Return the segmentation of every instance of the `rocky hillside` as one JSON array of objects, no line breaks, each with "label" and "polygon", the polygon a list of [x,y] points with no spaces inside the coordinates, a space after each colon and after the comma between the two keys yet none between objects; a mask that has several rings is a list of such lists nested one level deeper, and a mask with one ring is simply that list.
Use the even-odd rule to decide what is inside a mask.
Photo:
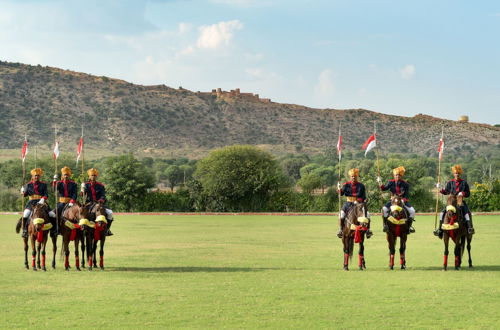
[{"label": "rocky hillside", "polygon": [[267,145],[271,148],[293,151],[301,150],[314,152],[334,147],[338,136],[338,127],[341,122],[346,149],[358,150],[373,129],[373,123],[376,122],[381,152],[405,152],[434,155],[442,127],[444,127],[448,151],[462,149],[474,153],[482,147],[498,147],[500,140],[500,128],[484,124],[466,123],[440,119],[425,115],[418,115],[412,118],[386,115],[362,109],[339,110],[331,109],[315,109],[296,105],[275,103],[249,93],[216,91],[194,92],[180,88],[176,89],[162,85],[154,86],[136,85],[120,80],[46,67],[0,62],[0,148],[18,148],[25,134],[41,145],[51,145],[54,138],[54,124],[58,126],[60,143],[77,144],[82,124],[91,147],[104,149],[128,148],[133,151],[176,150],[207,150],[217,147],[233,144]]}]

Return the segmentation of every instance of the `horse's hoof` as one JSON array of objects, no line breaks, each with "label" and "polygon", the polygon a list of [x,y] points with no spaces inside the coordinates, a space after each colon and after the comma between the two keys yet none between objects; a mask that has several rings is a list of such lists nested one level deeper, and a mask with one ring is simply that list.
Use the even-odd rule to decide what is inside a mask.
[{"label": "horse's hoof", "polygon": [[406,266],[405,265],[401,265],[401,270],[405,270],[406,268]]},{"label": "horse's hoof", "polygon": [[33,267],[33,271],[37,271],[37,268],[35,267]]},{"label": "horse's hoof", "polygon": [[104,267],[102,266],[99,268],[102,270],[104,270]]},{"label": "horse's hoof", "polygon": [[391,271],[392,270],[395,268],[392,266],[389,267]]},{"label": "horse's hoof", "polygon": [[344,266],[343,270],[345,271],[349,271],[348,267],[346,266]]},{"label": "horse's hoof", "polygon": [[80,267],[75,268],[79,271],[81,271]]},{"label": "horse's hoof", "polygon": [[359,268],[360,271],[363,271],[363,267],[361,265]]},{"label": "horse's hoof", "polygon": [[29,269],[29,265],[27,264],[25,264],[25,268],[28,269]]},{"label": "horse's hoof", "polygon": [[460,270],[460,267],[456,266],[458,267],[455,267],[455,271],[456,269],[457,271]]},{"label": "horse's hoof", "polygon": [[45,271],[47,270],[46,267],[42,267],[42,270]]},{"label": "horse's hoof", "polygon": [[92,271],[92,267],[89,267],[88,270],[91,271]]}]

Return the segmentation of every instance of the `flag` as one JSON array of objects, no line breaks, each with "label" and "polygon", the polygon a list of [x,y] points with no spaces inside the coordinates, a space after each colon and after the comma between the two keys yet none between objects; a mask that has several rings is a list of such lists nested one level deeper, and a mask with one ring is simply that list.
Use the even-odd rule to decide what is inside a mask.
[{"label": "flag", "polygon": [[59,142],[57,141],[56,140],[55,145],[53,152],[53,156],[55,160],[56,159],[58,158],[60,153],[59,150]]},{"label": "flag", "polygon": [[83,139],[83,135],[80,139],[77,150],[77,158],[76,163],[78,164],[79,159],[83,150],[83,143],[84,145]]},{"label": "flag", "polygon": [[369,137],[363,145],[362,148],[362,150],[365,150],[366,148],[365,155],[366,158],[366,154],[376,146],[376,134],[374,133]]},{"label": "flag", "polygon": [[337,145],[337,149],[339,160],[340,162],[341,158],[342,141],[342,136],[340,130],[339,131],[339,135]]},{"label": "flag", "polygon": [[26,137],[25,138],[22,149],[22,162],[24,162],[27,154],[28,152],[28,143]]},{"label": "flag", "polygon": [[444,137],[442,132],[441,140],[440,138],[438,149],[439,159],[440,160],[442,160],[443,151],[444,147]]}]

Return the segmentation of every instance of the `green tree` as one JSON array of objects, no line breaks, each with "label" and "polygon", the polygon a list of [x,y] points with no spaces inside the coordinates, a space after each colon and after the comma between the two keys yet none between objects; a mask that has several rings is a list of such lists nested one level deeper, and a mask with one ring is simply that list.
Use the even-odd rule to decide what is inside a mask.
[{"label": "green tree", "polygon": [[321,177],[317,174],[313,173],[309,173],[302,176],[302,177],[297,183],[297,184],[305,193],[310,194],[314,189],[318,189],[322,187],[322,181]]},{"label": "green tree", "polygon": [[236,145],[214,150],[208,156],[197,163],[197,167],[193,177],[201,185],[202,193],[199,193],[200,186],[197,189],[199,198],[208,200],[207,208],[218,211],[258,211],[264,209],[272,192],[283,186],[286,179],[281,168],[271,154],[256,147],[245,145]]},{"label": "green tree", "polygon": [[153,176],[142,163],[131,154],[125,155],[106,158],[103,163],[103,169],[101,169],[102,176],[102,180],[106,185],[106,189],[107,197],[113,205],[116,210],[131,211],[135,209],[140,209],[141,206],[148,189],[154,187],[154,181]]},{"label": "green tree", "polygon": [[165,177],[168,181],[168,185],[171,189],[172,193],[173,191],[175,186],[176,186],[181,182],[183,182],[183,172],[178,165],[171,165],[166,168],[164,173]]}]

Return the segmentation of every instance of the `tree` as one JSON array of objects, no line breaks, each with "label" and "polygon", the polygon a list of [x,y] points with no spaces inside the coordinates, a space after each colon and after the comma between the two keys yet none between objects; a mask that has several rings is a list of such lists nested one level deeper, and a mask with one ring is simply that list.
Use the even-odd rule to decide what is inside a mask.
[{"label": "tree", "polygon": [[302,176],[302,177],[297,183],[305,193],[309,194],[315,189],[321,188],[322,186],[322,180],[320,176],[314,173],[309,173]]},{"label": "tree", "polygon": [[178,165],[171,165],[166,168],[164,173],[165,177],[168,181],[168,185],[171,189],[172,193],[174,188],[174,187],[178,185],[181,182],[183,182],[183,172]]},{"label": "tree", "polygon": [[256,147],[245,145],[236,145],[214,150],[208,156],[197,163],[197,167],[193,177],[201,185],[202,193],[198,193],[199,198],[208,200],[208,208],[218,211],[256,211],[265,209],[270,195],[274,191],[283,186],[286,179],[277,162],[271,154]]},{"label": "tree", "polygon": [[131,211],[135,208],[140,208],[145,195],[148,189],[154,187],[154,182],[153,175],[148,171],[146,167],[131,154],[125,155],[106,158],[103,163],[103,168],[101,170],[102,176],[102,180],[106,185],[106,189],[107,197],[117,210]]}]

